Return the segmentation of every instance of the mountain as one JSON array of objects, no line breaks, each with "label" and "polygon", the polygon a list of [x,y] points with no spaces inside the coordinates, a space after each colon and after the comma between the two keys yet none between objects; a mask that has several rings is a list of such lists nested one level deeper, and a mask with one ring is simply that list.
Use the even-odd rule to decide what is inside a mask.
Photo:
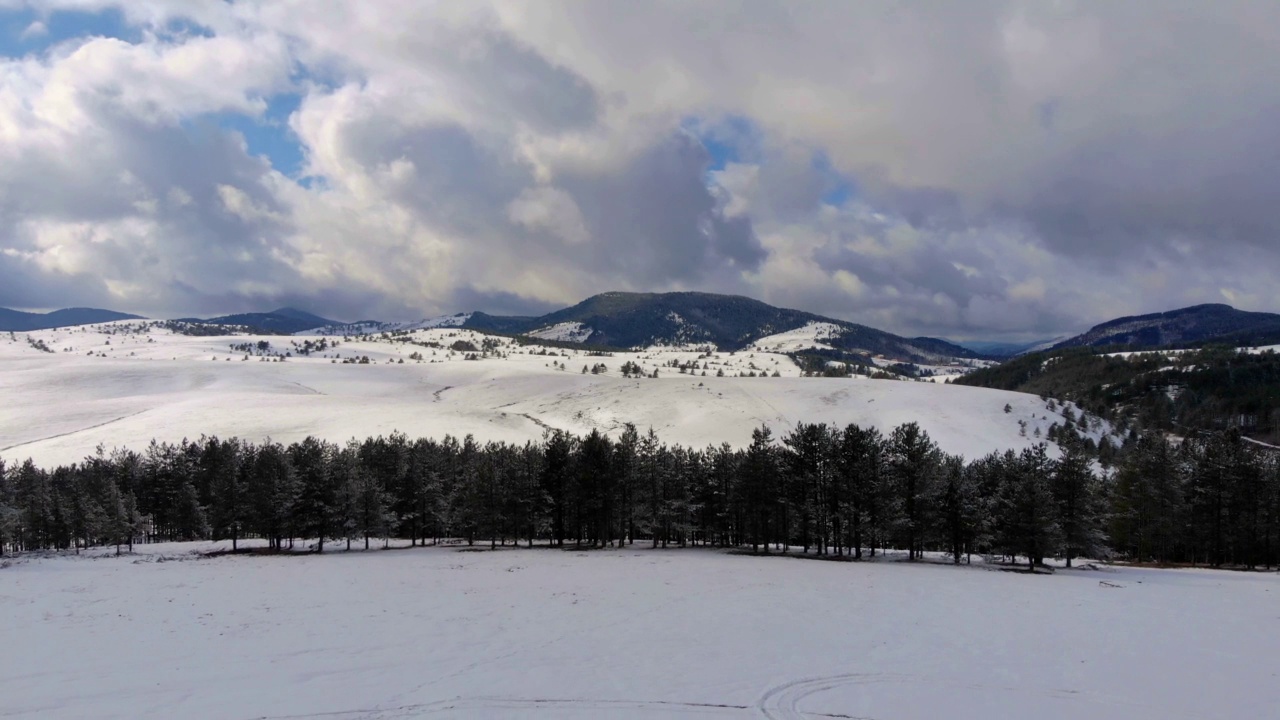
[{"label": "mountain", "polygon": [[141,316],[94,308],[70,308],[53,311],[49,313],[30,313],[0,308],[0,331],[29,331],[91,324],[121,320],[142,319]]},{"label": "mountain", "polygon": [[452,327],[462,327],[471,317],[473,313],[459,313],[452,315],[439,316],[415,321],[394,321],[388,322],[372,320],[367,320],[314,327],[295,333],[301,335],[339,335],[348,336],[371,335],[389,332]]},{"label": "mountain", "polygon": [[997,341],[968,341],[956,342],[956,344],[987,356],[998,358],[1007,358],[1034,351],[1038,348],[1044,349],[1063,339],[1061,337],[1051,341],[1038,340],[1030,342],[1016,343]]},{"label": "mountain", "polygon": [[1241,346],[1253,346],[1280,343],[1280,314],[1241,311],[1224,304],[1203,304],[1162,313],[1118,318],[1096,326],[1084,333],[1054,345],[1053,349],[1086,346],[1124,345],[1139,348],[1153,348],[1179,346],[1190,346],[1217,343]]},{"label": "mountain", "polygon": [[260,313],[245,313],[228,315],[200,320],[196,319],[184,319],[211,325],[228,325],[247,326],[272,333],[291,334],[328,326],[340,325],[339,322],[293,308],[285,307],[270,312]]},{"label": "mountain", "polygon": [[905,360],[924,362],[954,357],[971,358],[977,353],[938,338],[906,338],[857,324],[802,311],[780,308],[746,297],[693,292],[655,293],[608,292],[588,298],[579,304],[538,317],[499,317],[475,312],[462,327],[601,346],[632,347],[652,345],[713,344],[723,350],[741,350],[764,338],[810,326],[822,326],[821,345],[830,350],[879,354]]}]

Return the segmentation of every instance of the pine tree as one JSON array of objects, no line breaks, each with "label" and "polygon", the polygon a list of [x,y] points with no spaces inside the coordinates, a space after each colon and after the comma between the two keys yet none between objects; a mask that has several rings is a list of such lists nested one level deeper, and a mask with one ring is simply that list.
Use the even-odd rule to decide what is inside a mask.
[{"label": "pine tree", "polygon": [[269,547],[275,551],[283,548],[282,542],[291,530],[293,515],[298,493],[298,485],[295,473],[287,453],[280,445],[268,441],[257,448],[252,463],[252,470],[247,494],[250,500],[251,525],[257,534],[268,539]]},{"label": "pine tree", "polygon": [[618,501],[617,535],[619,548],[625,543],[633,543],[635,538],[635,498],[638,448],[640,440],[638,432],[634,424],[626,423],[618,441],[614,445],[613,469],[618,488]]},{"label": "pine tree", "polygon": [[303,538],[317,538],[317,552],[323,552],[325,541],[334,535],[337,529],[338,503],[338,490],[331,468],[333,448],[313,437],[309,437],[289,447],[290,461],[294,468],[298,484],[297,502],[293,508],[293,526]]},{"label": "pine tree", "polygon": [[1062,540],[1062,553],[1067,567],[1071,567],[1074,556],[1098,557],[1104,553],[1106,540],[1103,526],[1105,521],[1102,489],[1101,484],[1091,468],[1091,461],[1081,442],[1071,441],[1061,445],[1063,456],[1053,464],[1053,494],[1056,502]]},{"label": "pine tree", "polygon": [[949,549],[954,564],[960,564],[961,556],[971,553],[974,545],[983,535],[988,516],[986,504],[978,485],[977,475],[957,456],[946,456],[942,463],[942,473],[937,495],[937,509],[940,525],[942,544]]},{"label": "pine tree", "polygon": [[[862,428],[855,424],[849,424],[840,435],[839,442],[837,464],[842,486],[840,515],[844,518],[842,524],[848,531],[854,557],[861,560],[864,545],[869,544],[873,556],[877,545],[875,532],[878,527],[882,474],[881,470],[883,438],[875,428]],[[863,542],[868,538],[872,539],[870,543]]]},{"label": "pine tree", "polygon": [[239,539],[248,522],[248,503],[245,495],[246,477],[250,469],[246,467],[245,458],[246,452],[238,440],[221,441],[216,438],[206,438],[200,463],[208,485],[211,489],[212,499],[209,509],[209,521],[213,540],[231,539],[233,552],[237,551]]},{"label": "pine tree", "polygon": [[550,507],[552,540],[556,546],[563,546],[566,528],[566,494],[572,469],[573,443],[570,435],[560,430],[548,431],[544,441],[544,454],[545,460],[540,479],[541,485],[549,501]]},{"label": "pine tree", "polygon": [[594,545],[602,546],[613,538],[612,517],[614,500],[613,455],[612,443],[607,436],[594,429],[579,443],[579,459],[577,465],[579,472],[579,485],[585,516],[587,539]]},{"label": "pine tree", "polygon": [[768,554],[771,537],[771,521],[779,484],[780,468],[770,429],[765,424],[753,430],[751,443],[742,462],[742,496],[747,516],[747,534],[752,545],[753,552],[758,552],[762,544]]},{"label": "pine tree", "polygon": [[1129,558],[1139,561],[1155,560],[1159,562],[1169,562],[1176,556],[1178,544],[1183,537],[1184,479],[1184,464],[1163,434],[1156,433],[1142,437],[1130,445],[1122,457],[1114,479],[1111,507],[1111,538],[1116,549]]},{"label": "pine tree", "polygon": [[895,428],[888,442],[888,464],[895,490],[895,508],[901,536],[909,552],[908,558],[912,560],[921,558],[924,531],[931,523],[931,504],[940,466],[940,453],[926,432],[915,423],[907,423]]},{"label": "pine tree", "polygon": [[16,545],[17,539],[17,533],[21,519],[21,512],[16,506],[15,490],[4,460],[0,458],[0,556],[4,555],[6,546]]},{"label": "pine tree", "polygon": [[1000,496],[1000,511],[1002,516],[1003,544],[1008,554],[1025,556],[1031,569],[1043,564],[1045,555],[1061,544],[1061,534],[1051,484],[1053,468],[1045,445],[1039,444],[1014,457],[1011,451],[1004,456],[1003,486]]}]

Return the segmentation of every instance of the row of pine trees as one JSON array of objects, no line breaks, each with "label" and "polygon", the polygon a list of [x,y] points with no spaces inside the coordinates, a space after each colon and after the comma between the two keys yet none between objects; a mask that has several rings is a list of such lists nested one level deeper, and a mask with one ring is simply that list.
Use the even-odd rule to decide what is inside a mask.
[{"label": "row of pine trees", "polygon": [[596,431],[583,438],[552,430],[537,444],[478,443],[473,437],[411,440],[401,433],[338,445],[311,438],[289,445],[208,437],[176,444],[153,443],[143,452],[100,449],[81,463],[44,470],[30,461],[0,468],[0,552],[130,545],[136,541],[264,538],[271,549],[283,549],[302,539],[318,552],[337,543],[346,549],[399,538],[421,545],[446,539],[493,545],[524,542],[596,547],[643,543],[656,547],[702,545],[859,558],[895,547],[914,559],[929,551],[942,551],[958,563],[975,553],[1040,564],[1047,558],[1119,557],[1139,561],[1273,567],[1280,552],[1280,463],[1232,432],[1193,438],[1176,445],[1156,435],[1127,444],[1115,466],[1102,470],[1085,444],[1066,436],[1055,459],[1043,445],[966,460],[944,453],[915,422],[884,435],[872,427],[800,424],[777,442],[767,427],[755,430],[749,448],[670,446],[628,425],[616,440]]}]

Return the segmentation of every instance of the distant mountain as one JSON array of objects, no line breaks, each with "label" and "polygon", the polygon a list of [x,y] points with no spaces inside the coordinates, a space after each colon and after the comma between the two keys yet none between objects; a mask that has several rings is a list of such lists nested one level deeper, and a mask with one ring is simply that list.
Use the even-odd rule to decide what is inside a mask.
[{"label": "distant mountain", "polygon": [[368,335],[389,332],[451,327],[462,327],[471,317],[473,313],[459,313],[452,315],[439,316],[415,321],[387,322],[372,320],[365,320],[349,323],[332,324],[324,326],[309,328],[294,334],[319,335]]},{"label": "distant mountain", "polygon": [[1156,314],[1118,318],[1093,327],[1089,331],[1056,344],[1053,349],[1086,346],[1094,347],[1114,345],[1148,348],[1203,345],[1209,343],[1221,343],[1239,346],[1250,345],[1266,345],[1280,343],[1280,314],[1241,311],[1224,304],[1204,304]]},{"label": "distant mountain", "polygon": [[723,350],[740,350],[763,338],[818,323],[836,326],[823,334],[822,343],[835,350],[879,354],[898,359],[926,362],[954,357],[973,358],[978,353],[936,338],[905,338],[872,328],[797,310],[778,308],[748,297],[692,292],[680,292],[659,294],[611,292],[597,295],[571,307],[539,317],[502,317],[475,312],[462,327],[610,347],[632,347],[652,345],[712,344]]},{"label": "distant mountain", "polygon": [[29,331],[83,325],[122,320],[142,319],[141,316],[94,308],[70,308],[53,311],[49,313],[30,313],[0,308],[0,331]]},{"label": "distant mountain", "polygon": [[198,322],[210,325],[224,325],[245,326],[273,333],[290,334],[327,326],[339,325],[339,322],[293,308],[285,307],[270,312],[260,313],[245,313],[228,315],[205,319],[184,318],[183,320]]},{"label": "distant mountain", "polygon": [[993,341],[968,341],[956,342],[956,344],[987,356],[997,358],[1006,358],[1033,351],[1039,347],[1047,348],[1063,338],[1059,338],[1051,341],[1039,340],[1030,342],[1016,343]]}]

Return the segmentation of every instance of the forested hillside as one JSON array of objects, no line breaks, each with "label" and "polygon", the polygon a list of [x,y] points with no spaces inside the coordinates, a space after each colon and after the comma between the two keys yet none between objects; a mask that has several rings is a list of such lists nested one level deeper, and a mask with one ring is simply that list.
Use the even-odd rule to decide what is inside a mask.
[{"label": "forested hillside", "polygon": [[1024,559],[1034,568],[1046,558],[1106,557],[1112,550],[1130,560],[1272,567],[1280,558],[1280,463],[1231,432],[1189,439],[1178,448],[1154,437],[1131,443],[1113,475],[1098,475],[1084,445],[1065,432],[1061,458],[1051,458],[1044,445],[969,460],[943,453],[914,422],[885,435],[869,428],[800,424],[777,444],[766,427],[756,431],[749,449],[672,447],[629,426],[616,441],[598,432],[580,438],[555,430],[540,443],[481,445],[472,439],[412,440],[399,434],[338,445],[310,439],[289,445],[210,439],[96,454],[73,466],[43,469],[30,462],[0,468],[0,551],[132,544],[138,538],[174,540],[264,538],[277,550],[301,537],[323,552],[327,543],[362,544],[395,536],[421,542],[447,537],[492,545],[536,541],[594,547],[639,543],[661,546],[697,544],[771,552],[796,548],[822,556],[859,558],[885,548],[905,549],[913,560],[928,550],[944,551],[957,563],[972,552]]},{"label": "forested hillside", "polygon": [[1255,439],[1280,445],[1280,355],[1275,352],[1244,352],[1230,347],[1183,351],[1106,354],[1092,348],[1076,348],[1024,356],[957,378],[954,383],[1032,393],[1073,402],[1125,429],[1169,431],[1178,435],[1234,428]]},{"label": "forested hillside", "polygon": [[712,344],[723,350],[738,350],[761,338],[814,323],[830,324],[839,329],[825,341],[832,347],[842,350],[879,354],[906,360],[923,361],[945,358],[977,358],[977,353],[946,341],[927,337],[905,338],[883,331],[802,311],[775,307],[748,297],[693,292],[641,293],[608,292],[593,296],[576,305],[539,317],[501,317],[474,312],[462,327],[516,334],[533,332],[543,328],[566,324],[579,324],[585,328],[586,344],[619,347],[633,347],[657,344]]},{"label": "forested hillside", "polygon": [[1242,311],[1225,304],[1204,304],[1160,313],[1119,318],[1097,325],[1086,332],[1057,344],[1054,348],[1087,346],[1116,348],[1122,346],[1134,348],[1189,347],[1210,344],[1241,346],[1280,343],[1280,314]]}]

